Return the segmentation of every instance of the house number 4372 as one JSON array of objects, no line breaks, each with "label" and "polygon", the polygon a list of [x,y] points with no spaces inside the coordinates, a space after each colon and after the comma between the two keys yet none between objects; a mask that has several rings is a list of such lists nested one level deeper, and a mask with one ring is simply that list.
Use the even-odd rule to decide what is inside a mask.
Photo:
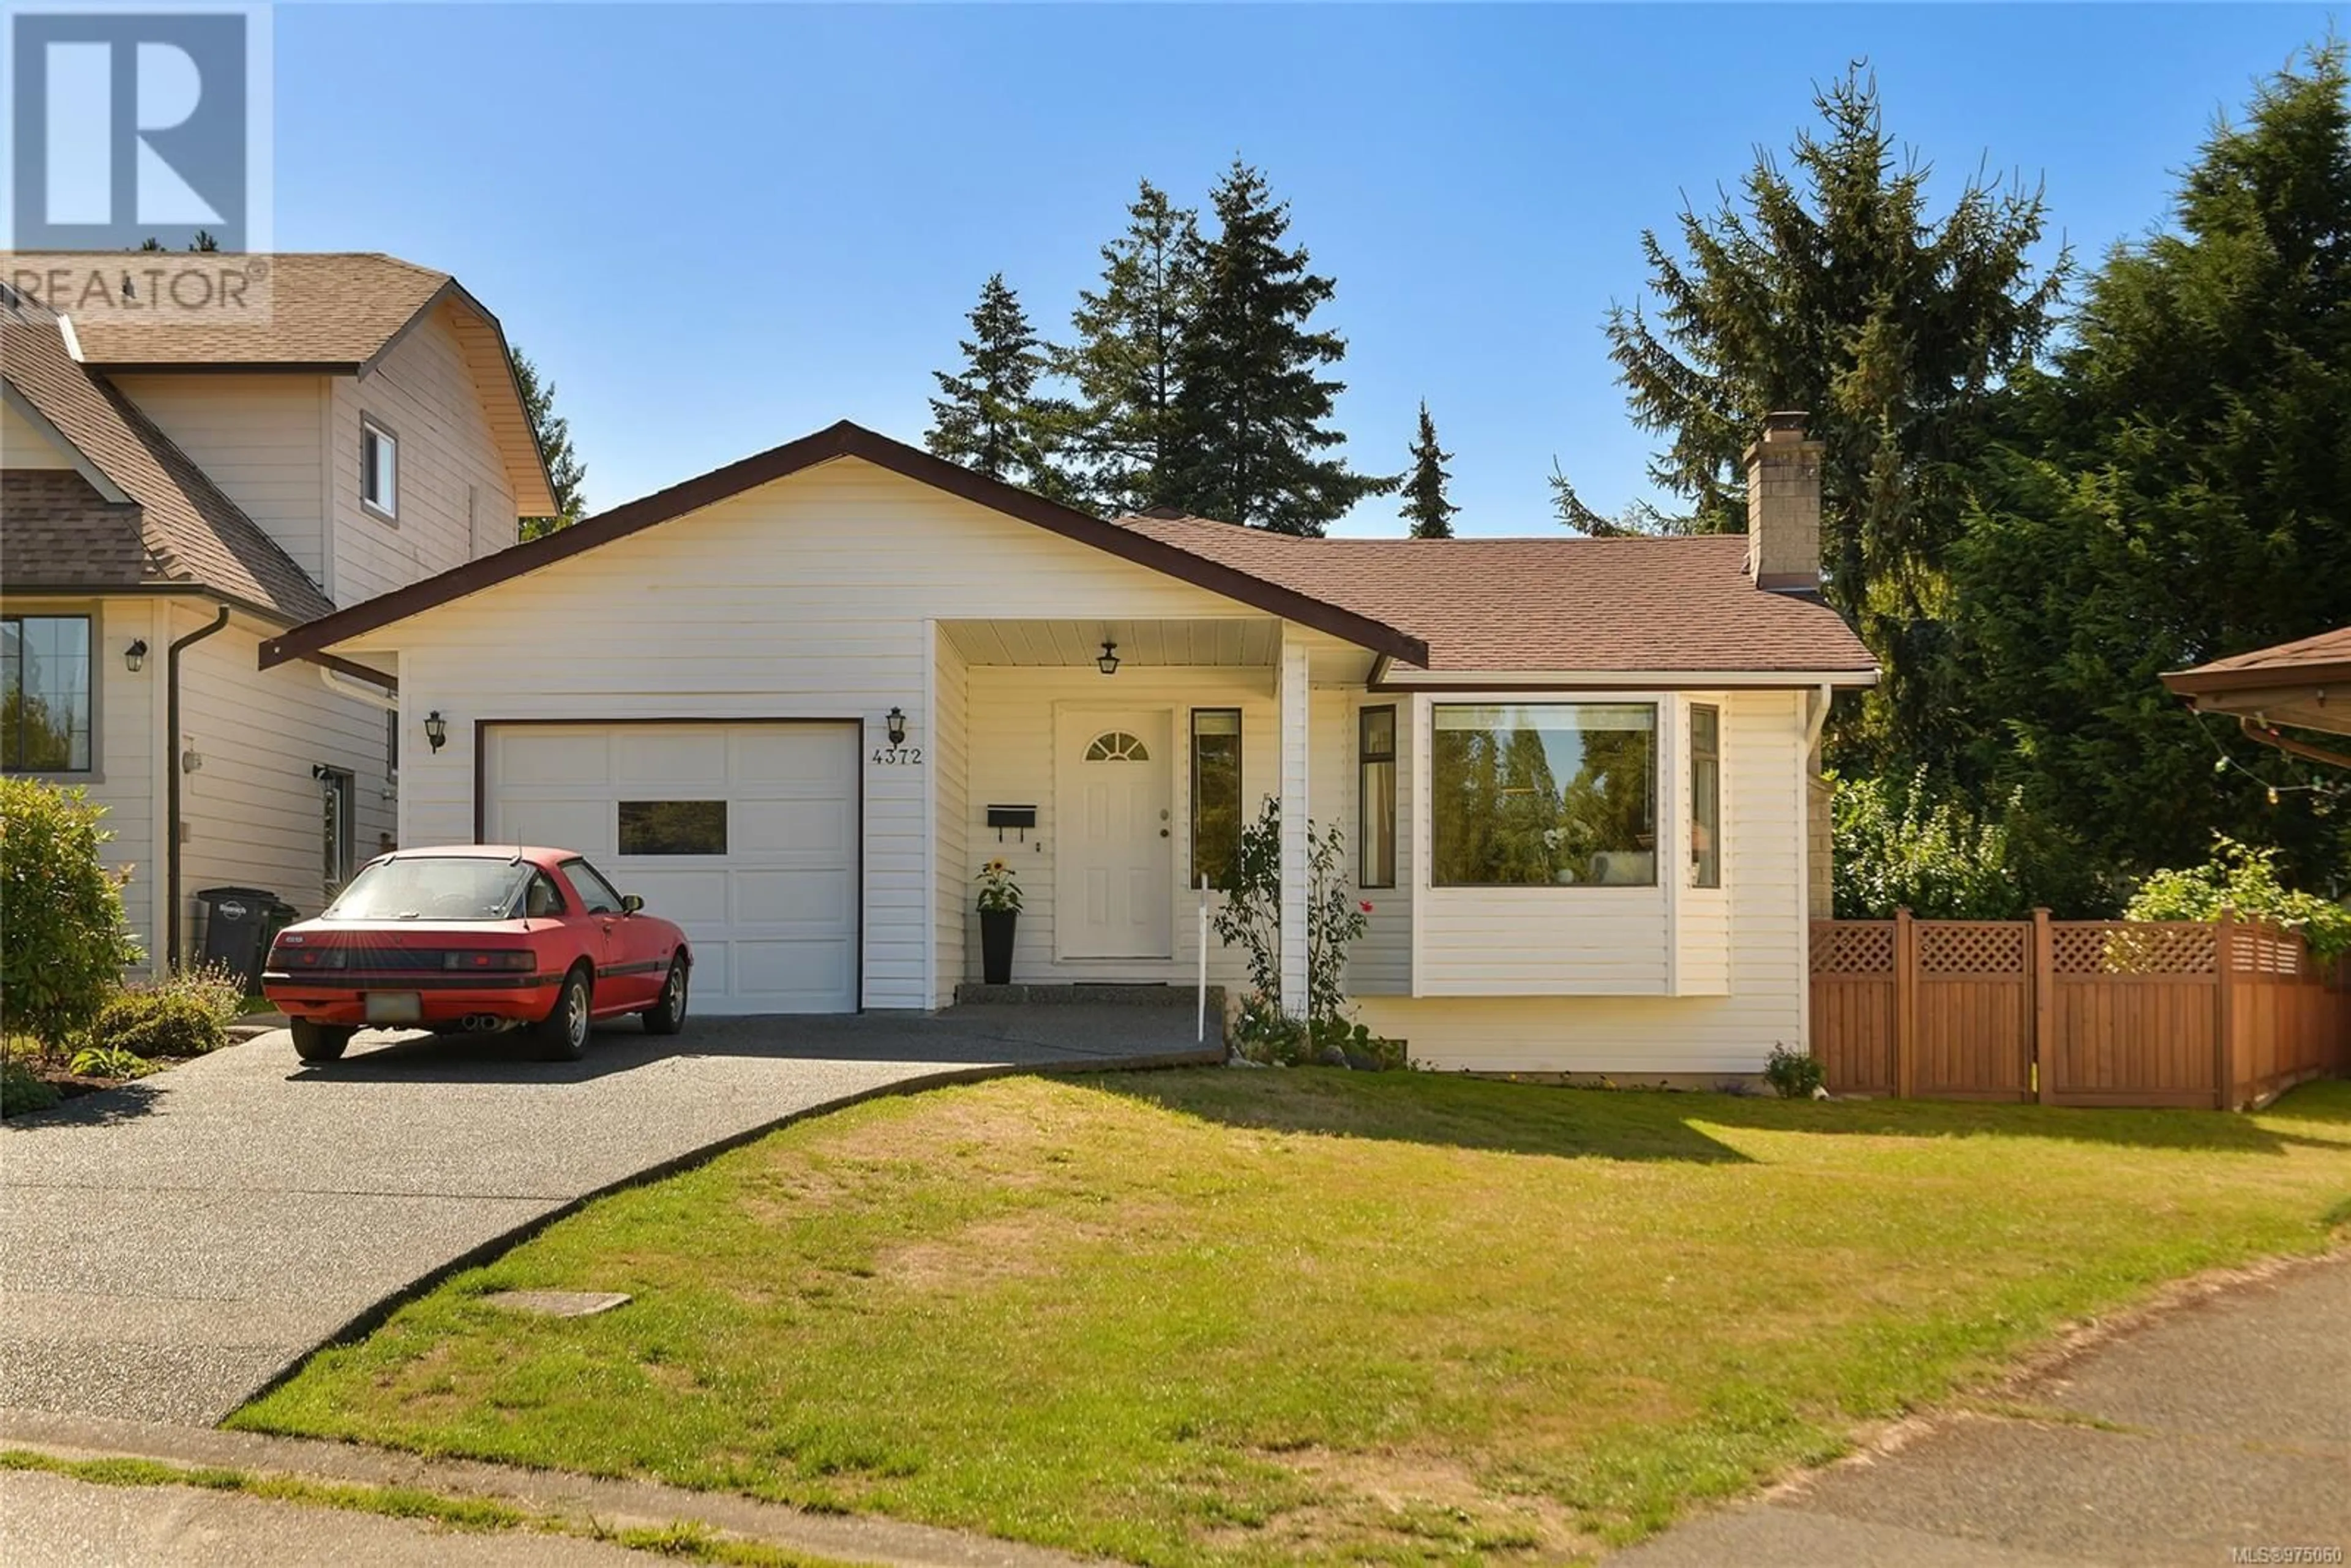
[{"label": "house number 4372", "polygon": [[900,745],[876,747],[871,756],[873,764],[885,766],[919,765],[923,762],[923,751],[921,747]]}]

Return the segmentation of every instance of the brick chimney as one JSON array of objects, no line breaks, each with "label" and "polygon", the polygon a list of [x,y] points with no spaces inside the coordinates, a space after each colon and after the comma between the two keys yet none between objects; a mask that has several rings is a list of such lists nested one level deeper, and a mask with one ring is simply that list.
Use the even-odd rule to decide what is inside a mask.
[{"label": "brick chimney", "polygon": [[1746,451],[1748,517],[1748,573],[1760,589],[1784,592],[1816,592],[1820,585],[1821,534],[1820,442],[1807,438],[1803,410],[1768,413],[1761,437]]}]

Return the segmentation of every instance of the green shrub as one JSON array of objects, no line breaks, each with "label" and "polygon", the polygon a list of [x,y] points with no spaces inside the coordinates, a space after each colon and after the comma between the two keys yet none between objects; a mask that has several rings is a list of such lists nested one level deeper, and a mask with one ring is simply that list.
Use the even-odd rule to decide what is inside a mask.
[{"label": "green shrub", "polygon": [[12,1058],[0,1061],[0,1116],[46,1109],[56,1104],[59,1097],[55,1088],[42,1079],[27,1065]]},{"label": "green shrub", "polygon": [[156,1071],[154,1063],[130,1051],[106,1047],[88,1047],[75,1053],[69,1064],[69,1071],[79,1076],[122,1079],[138,1078]]},{"label": "green shrub", "polygon": [[120,891],[131,872],[110,873],[101,862],[101,846],[112,837],[99,826],[104,809],[89,804],[79,789],[65,789],[22,778],[0,777],[0,908],[5,915],[5,940],[0,940],[0,1032],[28,1035],[48,1051],[61,1047],[91,1020],[124,970],[144,957],[125,923]]},{"label": "green shrub", "polygon": [[1824,1073],[1821,1062],[1811,1055],[1792,1051],[1781,1044],[1775,1044],[1769,1056],[1764,1074],[1767,1082],[1784,1099],[1808,1099],[1824,1084]]},{"label": "green shrub", "polygon": [[123,1051],[147,1057],[185,1058],[204,1054],[225,1045],[226,1037],[215,1011],[203,999],[182,991],[145,988],[122,991],[108,1000],[88,1032],[89,1043],[95,1050]]},{"label": "green shrub", "polygon": [[2158,871],[2148,877],[2126,907],[2126,917],[2134,921],[2216,921],[2227,908],[2246,919],[2262,921],[2300,934],[2313,955],[2323,959],[2351,950],[2351,910],[2319,895],[2283,887],[2275,873],[2275,850],[2257,850],[2218,833],[2213,855],[2202,866]]},{"label": "green shrub", "polygon": [[2009,836],[2004,824],[1980,821],[1959,802],[1931,800],[1923,768],[1904,785],[1883,779],[1834,779],[1834,889],[1835,915],[1842,919],[1885,918],[1902,906],[1925,918],[1994,919],[2021,917],[2030,911],[2009,865]]}]

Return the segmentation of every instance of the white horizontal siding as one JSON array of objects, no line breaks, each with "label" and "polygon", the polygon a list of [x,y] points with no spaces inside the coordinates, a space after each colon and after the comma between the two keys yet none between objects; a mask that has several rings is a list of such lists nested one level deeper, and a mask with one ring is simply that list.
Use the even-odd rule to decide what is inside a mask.
[{"label": "white horizontal siding", "polygon": [[[383,709],[328,692],[313,665],[298,663],[263,672],[256,668],[258,643],[276,631],[239,616],[219,633],[190,647],[183,656],[181,746],[203,758],[200,769],[183,775],[183,879],[184,931],[194,941],[193,894],[212,885],[246,885],[274,892],[306,916],[318,913],[327,898],[322,792],[311,768],[322,764],[351,772],[355,864],[373,855],[394,831]],[[175,634],[184,635],[207,622],[196,610],[174,610]]]},{"label": "white horizontal siding", "polygon": [[[864,721],[864,1006],[909,1009],[934,1006],[933,949],[944,904],[968,912],[967,865],[932,869],[933,754],[917,767],[872,762],[889,707],[907,710],[911,743],[938,728],[925,695],[939,679],[931,622],[984,612],[1011,618],[1079,615],[1113,619],[1262,617],[1232,601],[851,458],[814,468],[410,619],[366,639],[369,647],[399,650],[410,757],[402,773],[404,835],[413,843],[473,836],[473,726],[477,720],[531,717],[856,717]],[[981,708],[980,684],[995,671],[971,671],[971,803],[1006,798],[981,783],[981,756],[1007,744]],[[449,719],[450,742],[437,757],[425,755],[416,726],[434,708]],[[1137,669],[1117,676],[1122,696],[1148,673]],[[994,848],[968,836],[965,854]]]},{"label": "white horizontal siding", "polygon": [[[353,604],[514,543],[517,532],[513,491],[472,373],[445,306],[415,328],[364,378],[332,378],[328,444],[333,528],[329,591],[340,605]],[[359,498],[359,448],[362,415],[380,420],[398,439],[397,520],[389,522],[361,508]]]},{"label": "white horizontal siding", "polygon": [[325,422],[329,401],[327,377],[300,374],[217,374],[205,372],[120,376],[111,378],[230,498],[280,545],[315,584],[326,583]]},{"label": "white horizontal siding", "polygon": [[[968,820],[967,669],[952,643],[943,635],[935,635],[931,722],[926,736],[909,734],[912,743],[928,745],[934,836],[937,848],[933,874],[935,957],[933,966],[932,992],[935,1006],[951,1004],[955,987],[966,976],[967,878],[970,869],[971,826]],[[976,951],[976,936],[967,944]]]}]

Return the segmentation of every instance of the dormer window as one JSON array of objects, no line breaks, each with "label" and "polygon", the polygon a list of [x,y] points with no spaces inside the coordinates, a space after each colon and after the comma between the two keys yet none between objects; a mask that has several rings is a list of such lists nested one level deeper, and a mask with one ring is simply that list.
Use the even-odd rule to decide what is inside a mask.
[{"label": "dormer window", "polygon": [[360,496],[363,507],[389,520],[397,517],[398,471],[397,437],[372,418],[362,417],[360,455]]}]

